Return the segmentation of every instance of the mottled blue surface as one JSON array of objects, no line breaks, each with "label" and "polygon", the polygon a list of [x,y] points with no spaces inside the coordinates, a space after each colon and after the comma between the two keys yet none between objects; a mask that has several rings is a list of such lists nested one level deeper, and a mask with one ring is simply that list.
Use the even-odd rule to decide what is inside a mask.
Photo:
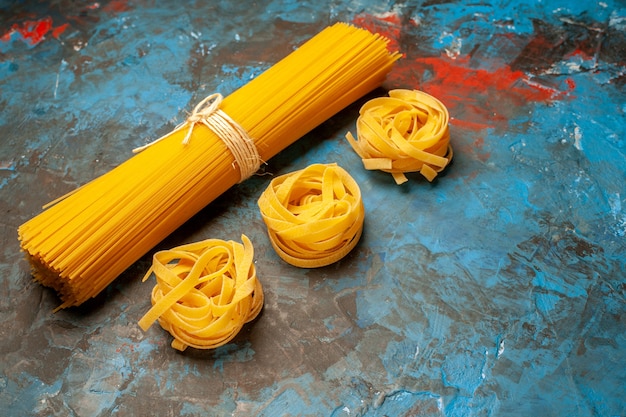
[{"label": "mottled blue surface", "polygon": [[[0,2],[0,233],[0,408],[7,416],[232,416],[322,415],[335,416],[626,416],[626,122],[626,7],[621,1],[488,1],[475,3],[430,1],[381,1],[135,2],[116,0],[96,2]],[[271,160],[264,170],[276,176],[315,163],[335,162],[350,172],[363,190],[366,218],[364,236],[355,250],[338,264],[315,270],[296,269],[281,261],[270,246],[256,203],[271,177],[261,174],[230,190],[159,245],[159,249],[206,238],[237,239],[243,232],[254,242],[256,265],[267,295],[263,314],[231,343],[213,351],[173,351],[169,336],[156,325],[143,334],[136,323],[149,307],[151,284],[139,282],[150,263],[150,253],[136,263],[99,297],[78,308],[52,313],[58,302],[55,294],[32,281],[17,240],[16,227],[39,212],[42,205],[130,158],[132,149],[166,133],[201,99],[214,91],[227,94],[250,80],[327,25],[340,21],[353,22],[386,35],[406,55],[390,75],[384,88],[419,88],[438,96],[450,108],[454,162],[432,185],[414,174],[400,187],[387,174],[366,171],[343,137],[355,127],[359,101]],[[386,94],[381,88],[367,98]]]}]

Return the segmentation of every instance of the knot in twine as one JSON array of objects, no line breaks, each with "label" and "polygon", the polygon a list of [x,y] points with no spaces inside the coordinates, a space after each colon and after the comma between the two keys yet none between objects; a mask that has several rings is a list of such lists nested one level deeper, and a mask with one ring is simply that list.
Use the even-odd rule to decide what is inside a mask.
[{"label": "knot in twine", "polygon": [[266,225],[270,241],[277,254],[286,262],[297,267],[312,268],[327,266],[343,258],[354,248],[361,237],[365,214],[360,189],[352,177],[344,170],[336,164],[314,164],[304,169],[275,178],[261,196],[258,202],[262,217]]},{"label": "knot in twine", "polygon": [[187,128],[187,132],[182,142],[183,145],[187,145],[192,137],[194,127],[199,123],[203,124],[213,131],[225,144],[235,159],[240,171],[240,182],[252,176],[259,168],[262,161],[254,143],[244,128],[242,127],[223,111],[219,107],[223,99],[222,95],[217,92],[208,96],[198,103],[184,122],[180,124],[171,132],[143,146],[133,149],[133,153],[138,153],[179,131]]},{"label": "knot in twine", "polygon": [[404,173],[411,172],[420,172],[428,181],[432,181],[451,161],[453,154],[450,142],[448,109],[438,99],[422,91],[397,89],[389,91],[389,96],[372,99],[362,106],[357,123],[357,141],[349,131],[346,137],[355,151],[362,159],[364,167],[369,170],[380,170],[390,173],[398,185],[408,181]]}]

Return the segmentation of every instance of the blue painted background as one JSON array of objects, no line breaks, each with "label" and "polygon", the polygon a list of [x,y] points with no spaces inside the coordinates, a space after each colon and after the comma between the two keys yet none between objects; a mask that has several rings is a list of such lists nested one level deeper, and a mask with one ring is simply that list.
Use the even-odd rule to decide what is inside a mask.
[{"label": "blue painted background", "polygon": [[[626,178],[625,135],[626,5],[616,0],[598,2],[494,0],[476,3],[428,1],[340,1],[174,2],[126,1],[0,2],[0,306],[0,408],[10,416],[278,415],[377,416],[626,416]],[[366,216],[364,235],[356,250],[337,264],[317,270],[298,269],[283,263],[271,249],[256,203],[272,176],[258,175],[231,189],[154,249],[210,238],[237,239],[243,232],[254,242],[257,271],[267,293],[264,312],[231,343],[213,351],[173,351],[168,334],[155,325],[144,334],[135,323],[149,309],[151,284],[139,280],[150,264],[150,253],[136,263],[100,296],[78,308],[52,313],[59,299],[33,281],[19,248],[15,230],[44,204],[107,171],[131,156],[131,150],[171,130],[200,99],[216,91],[228,95],[326,26],[337,21],[351,22],[386,35],[405,54],[383,87],[320,126],[264,166],[265,174],[278,175],[316,163],[336,162],[353,176],[363,191]],[[412,174],[408,183],[398,187],[388,174],[365,171],[343,136],[354,129],[359,105],[391,88],[418,88],[436,95],[450,108],[454,163],[432,184]]]}]

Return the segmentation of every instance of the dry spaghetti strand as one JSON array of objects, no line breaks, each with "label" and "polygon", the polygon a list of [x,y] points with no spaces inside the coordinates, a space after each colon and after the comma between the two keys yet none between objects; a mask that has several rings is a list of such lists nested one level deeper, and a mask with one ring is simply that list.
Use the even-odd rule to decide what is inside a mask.
[{"label": "dry spaghetti strand", "polygon": [[389,97],[382,97],[369,100],[360,110],[360,115],[357,121],[357,141],[349,131],[346,137],[355,151],[362,159],[365,168],[371,170],[380,170],[391,173],[398,185],[408,181],[404,173],[411,172],[420,172],[428,181],[432,181],[451,161],[453,153],[450,143],[448,110],[438,99],[422,91],[397,89],[389,91]]},{"label": "dry spaghetti strand", "polygon": [[152,307],[139,322],[140,327],[145,331],[156,321],[173,336],[172,347],[182,351],[190,346],[199,349],[211,349],[224,345],[232,340],[246,323],[256,318],[263,306],[264,294],[253,263],[253,246],[246,236],[242,235],[242,243],[211,239],[158,252],[153,256],[153,265],[144,278],[144,281],[154,273],[157,280],[152,292]]},{"label": "dry spaghetti strand", "polygon": [[272,245],[277,253],[283,260],[292,265],[305,268],[322,267],[338,261],[349,253],[359,241],[362,231],[365,213],[359,187],[352,177],[344,170],[335,164],[314,164],[302,170],[275,178],[261,196],[258,203]]},{"label": "dry spaghetti strand", "polygon": [[[120,274],[195,214],[247,175],[242,168],[247,154],[253,154],[255,161],[266,161],[299,138],[362,96],[380,86],[400,54],[388,51],[386,38],[344,23],[338,23],[326,28],[247,84],[222,99],[217,110],[207,99],[197,112],[198,116],[170,134],[155,142],[117,167],[64,197],[19,227],[18,233],[22,248],[31,264],[34,277],[43,284],[56,290],[62,299],[61,308],[76,306],[97,295]],[[209,120],[203,121],[214,112],[222,112],[252,139],[255,152],[245,152],[237,159]]]}]

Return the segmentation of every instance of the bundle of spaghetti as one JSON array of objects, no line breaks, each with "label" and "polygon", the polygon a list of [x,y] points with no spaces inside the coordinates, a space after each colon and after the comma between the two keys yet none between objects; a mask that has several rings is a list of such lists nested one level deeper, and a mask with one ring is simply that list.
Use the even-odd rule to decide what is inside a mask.
[{"label": "bundle of spaghetti", "polygon": [[156,321],[173,336],[172,347],[181,351],[190,346],[199,349],[211,349],[226,344],[234,338],[245,324],[256,318],[263,306],[264,294],[253,263],[253,246],[246,236],[242,235],[242,243],[212,239],[180,246],[169,250],[160,251],[154,254],[152,266],[144,277],[144,281],[154,274],[157,280],[151,295],[152,308],[139,321],[140,327],[145,331]]},{"label": "bundle of spaghetti", "polygon": [[365,212],[359,187],[352,177],[343,169],[335,164],[313,164],[304,169],[275,178],[261,195],[258,202],[262,217],[267,227],[270,241],[277,254],[285,261],[292,265],[305,268],[312,268],[330,265],[346,256],[357,244],[362,233]]},{"label": "bundle of spaghetti", "polygon": [[397,185],[408,181],[404,173],[419,171],[428,181],[432,181],[449,163],[453,156],[448,125],[449,115],[447,108],[436,98],[422,91],[397,89],[389,91],[389,97],[381,97],[370,100],[362,106],[357,123],[357,141],[349,131],[346,137],[355,151],[362,159],[365,168],[369,170],[380,170],[391,173]]},{"label": "bundle of spaghetti", "polygon": [[[381,85],[400,53],[387,50],[387,39],[351,25],[338,23],[324,29],[286,57],[218,103],[206,103],[208,108],[196,109],[183,125],[115,168],[60,199],[20,227],[18,233],[22,248],[31,264],[34,277],[43,284],[56,290],[62,301],[60,308],[78,305],[98,294],[126,269],[182,224],[229,188],[251,175],[258,166],[355,100]],[[233,146],[221,133],[223,128],[229,130],[238,138]]]}]

